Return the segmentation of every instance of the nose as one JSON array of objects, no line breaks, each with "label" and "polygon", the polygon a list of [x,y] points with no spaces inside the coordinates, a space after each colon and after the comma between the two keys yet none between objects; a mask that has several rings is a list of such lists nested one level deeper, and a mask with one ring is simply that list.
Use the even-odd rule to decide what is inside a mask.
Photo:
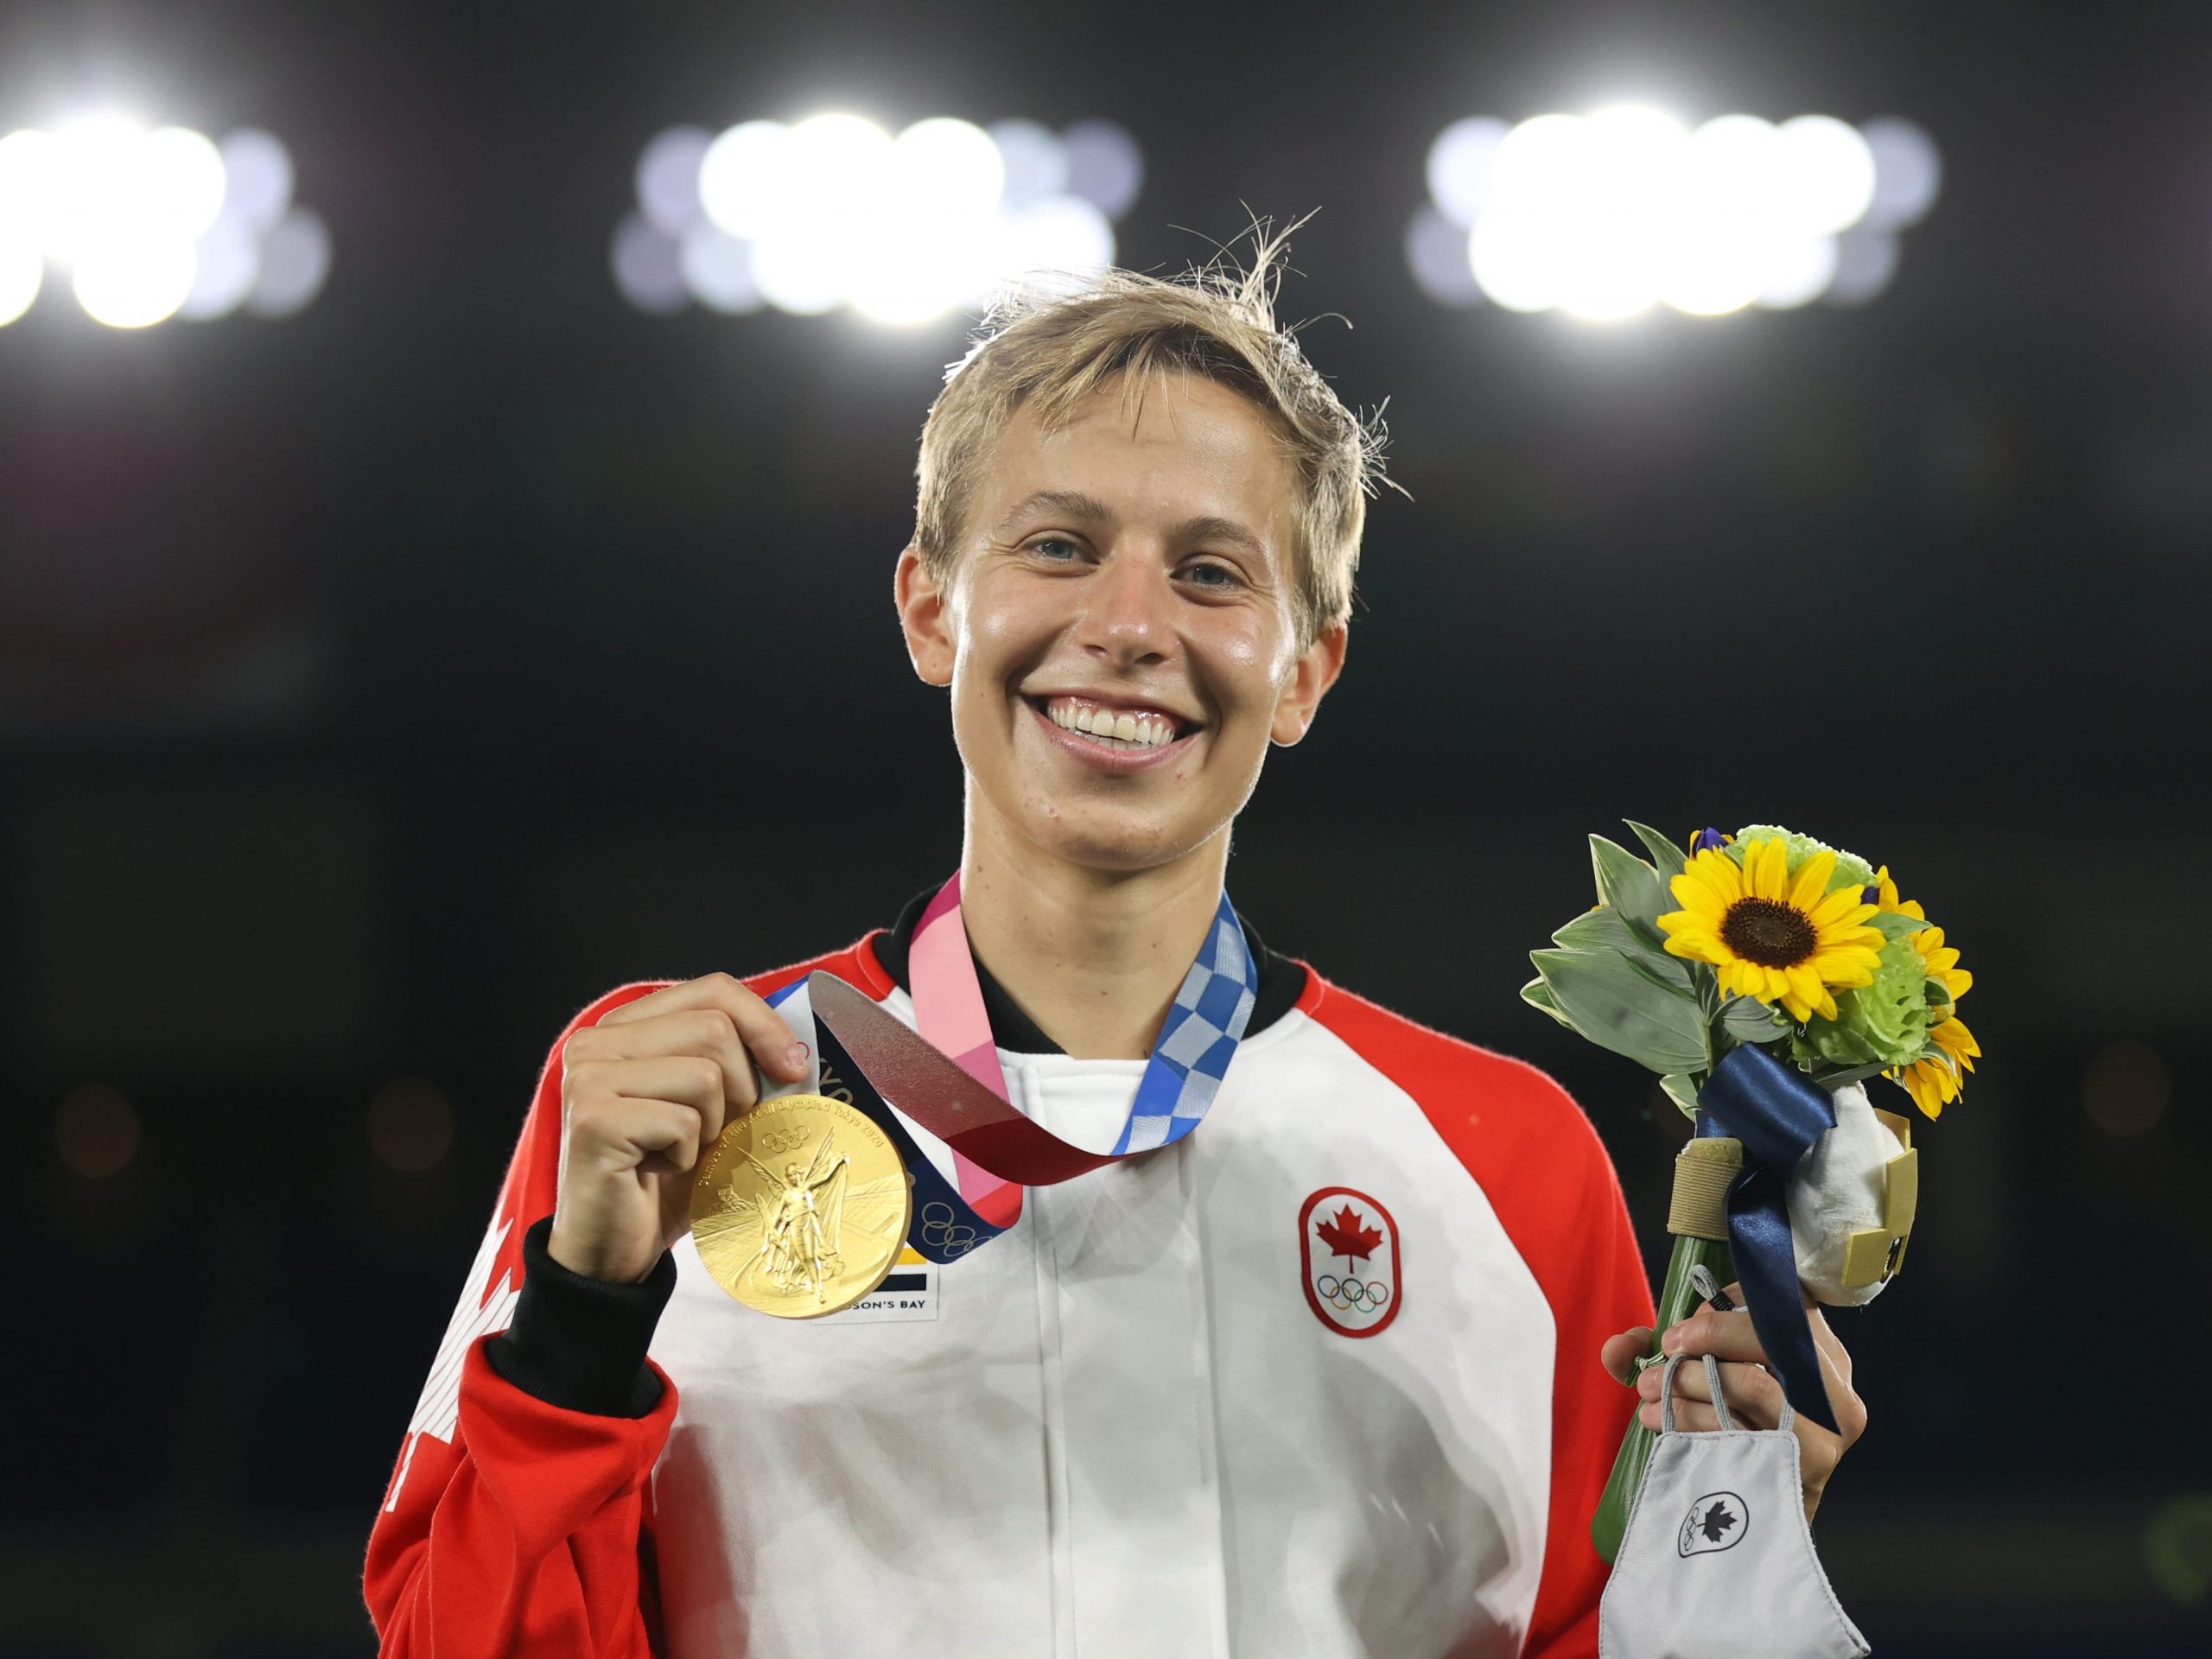
[{"label": "nose", "polygon": [[1146,550],[1116,547],[1103,563],[1089,583],[1081,639],[1086,652],[1120,668],[1162,660],[1172,652],[1174,636],[1170,612],[1175,597],[1162,560]]}]

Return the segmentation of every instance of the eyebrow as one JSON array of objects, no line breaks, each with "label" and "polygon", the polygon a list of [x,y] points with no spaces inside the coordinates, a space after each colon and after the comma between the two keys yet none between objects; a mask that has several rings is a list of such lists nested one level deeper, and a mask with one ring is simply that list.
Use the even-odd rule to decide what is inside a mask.
[{"label": "eyebrow", "polygon": [[1113,516],[1104,504],[1080,492],[1071,490],[1047,490],[1037,492],[1020,501],[993,528],[994,537],[1001,535],[1020,518],[1043,510],[1067,517],[1071,521],[1093,524],[1104,521]]},{"label": "eyebrow", "polygon": [[1177,540],[1225,541],[1232,543],[1255,557],[1263,557],[1265,550],[1259,537],[1237,521],[1217,516],[1207,515],[1188,520],[1176,527]]},{"label": "eyebrow", "polygon": [[[1103,523],[1114,516],[1110,509],[1096,499],[1075,490],[1049,490],[1036,492],[1014,505],[993,529],[994,537],[1003,535],[1018,519],[1044,511],[1065,516],[1071,522],[1087,524]],[[1230,542],[1256,557],[1265,555],[1262,539],[1240,522],[1217,515],[1204,515],[1181,522],[1174,529],[1173,540],[1213,540]]]}]

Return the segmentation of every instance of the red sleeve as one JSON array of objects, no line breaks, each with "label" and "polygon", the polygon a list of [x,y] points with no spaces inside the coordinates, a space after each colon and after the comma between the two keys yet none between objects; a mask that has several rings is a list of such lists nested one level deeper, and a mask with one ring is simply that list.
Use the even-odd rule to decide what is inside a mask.
[{"label": "red sleeve", "polygon": [[1427,1029],[1326,983],[1312,972],[1300,1005],[1412,1096],[1485,1194],[1552,1309],[1554,1326],[1550,1483],[1544,1562],[1522,1659],[1589,1659],[1597,1653],[1598,1607],[1608,1570],[1590,1541],[1590,1522],[1635,1402],[1603,1370],[1599,1355],[1605,1338],[1654,1319],[1653,1302],[1615,1170],[1590,1121],[1560,1085],[1534,1067]]},{"label": "red sleeve", "polygon": [[545,1404],[501,1379],[484,1357],[486,1342],[508,1325],[523,1276],[523,1232],[555,1207],[561,1131],[561,1054],[569,1034],[658,986],[627,986],[592,1004],[574,1020],[550,1054],[485,1238],[433,1364],[369,1542],[363,1588],[384,1655],[556,1655],[629,1659],[651,1654],[640,1551],[645,1529],[645,1483],[673,1420],[677,1395],[666,1379],[656,1409],[638,1420],[575,1413]]},{"label": "red sleeve", "polygon": [[[642,1420],[603,1416],[554,1408],[504,1381],[484,1356],[486,1342],[508,1326],[523,1279],[523,1233],[555,1208],[562,1128],[562,1054],[569,1035],[664,984],[645,982],[611,992],[576,1015],[550,1052],[489,1226],[427,1381],[368,1545],[364,1593],[385,1656],[560,1656],[560,1659],[638,1659],[656,1652],[649,1479],[677,1411],[677,1389],[664,1373],[659,1403]],[[866,946],[749,979],[748,988],[764,995],[817,966],[865,980],[877,971]]]}]

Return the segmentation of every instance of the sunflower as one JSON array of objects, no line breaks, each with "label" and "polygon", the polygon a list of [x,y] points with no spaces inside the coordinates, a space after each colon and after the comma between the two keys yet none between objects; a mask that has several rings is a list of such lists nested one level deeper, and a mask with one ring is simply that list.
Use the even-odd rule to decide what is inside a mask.
[{"label": "sunflower", "polygon": [[[1958,967],[1960,951],[1945,944],[1943,931],[1931,925],[1909,936],[1923,960],[1923,968],[1928,977],[1942,981],[1953,1004],[1966,994],[1974,982],[1972,974]],[[1885,865],[1877,872],[1875,888],[1878,911],[1901,914],[1925,921],[1925,912],[1919,901],[1902,899]]]},{"label": "sunflower", "polygon": [[1808,859],[1791,880],[1784,842],[1777,837],[1751,843],[1740,867],[1725,850],[1700,849],[1669,886],[1682,910],[1659,917],[1668,953],[1715,965],[1722,990],[1783,1006],[1801,1025],[1817,1014],[1832,1020],[1838,1014],[1832,989],[1870,984],[1878,963],[1883,935],[1864,923],[1877,910],[1855,887],[1826,892],[1837,864],[1834,851],[1822,851]]},{"label": "sunflower", "polygon": [[1942,1052],[1941,1058],[1922,1058],[1905,1067],[1885,1074],[1903,1085],[1923,1113],[1932,1120],[1939,1117],[1943,1106],[1961,1093],[1961,1071],[1974,1071],[1974,1059],[1982,1053],[1978,1043],[1964,1023],[1953,1016],[1936,1027],[1929,1035]]}]

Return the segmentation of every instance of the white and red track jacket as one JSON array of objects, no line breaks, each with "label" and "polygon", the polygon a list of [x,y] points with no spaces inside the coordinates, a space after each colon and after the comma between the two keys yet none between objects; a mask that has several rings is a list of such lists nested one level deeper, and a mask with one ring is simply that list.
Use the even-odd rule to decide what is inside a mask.
[{"label": "white and red track jacket", "polygon": [[[602,1286],[566,1273],[543,1254],[561,1136],[560,1046],[550,1058],[491,1224],[408,1432],[367,1554],[365,1594],[389,1656],[909,1656],[989,1659],[1593,1655],[1603,1568],[1586,1529],[1632,1402],[1598,1362],[1604,1337],[1651,1319],[1652,1306],[1613,1168],[1582,1111],[1540,1071],[1420,1027],[1263,953],[1294,977],[1295,1002],[1266,1022],[1269,989],[1202,1128],[1172,1147],[1028,1195],[1016,1226],[947,1268],[907,1264],[861,1307],[815,1321],[776,1320],[740,1306],[708,1277],[686,1239],[645,1287]],[[1071,1142],[1110,1147],[1143,1066],[1004,1048],[1014,1103]],[[818,966],[849,980],[911,1023],[900,935],[874,935],[844,952],[750,982],[764,994]],[[618,990],[579,1014],[571,1031],[657,986]]]}]

